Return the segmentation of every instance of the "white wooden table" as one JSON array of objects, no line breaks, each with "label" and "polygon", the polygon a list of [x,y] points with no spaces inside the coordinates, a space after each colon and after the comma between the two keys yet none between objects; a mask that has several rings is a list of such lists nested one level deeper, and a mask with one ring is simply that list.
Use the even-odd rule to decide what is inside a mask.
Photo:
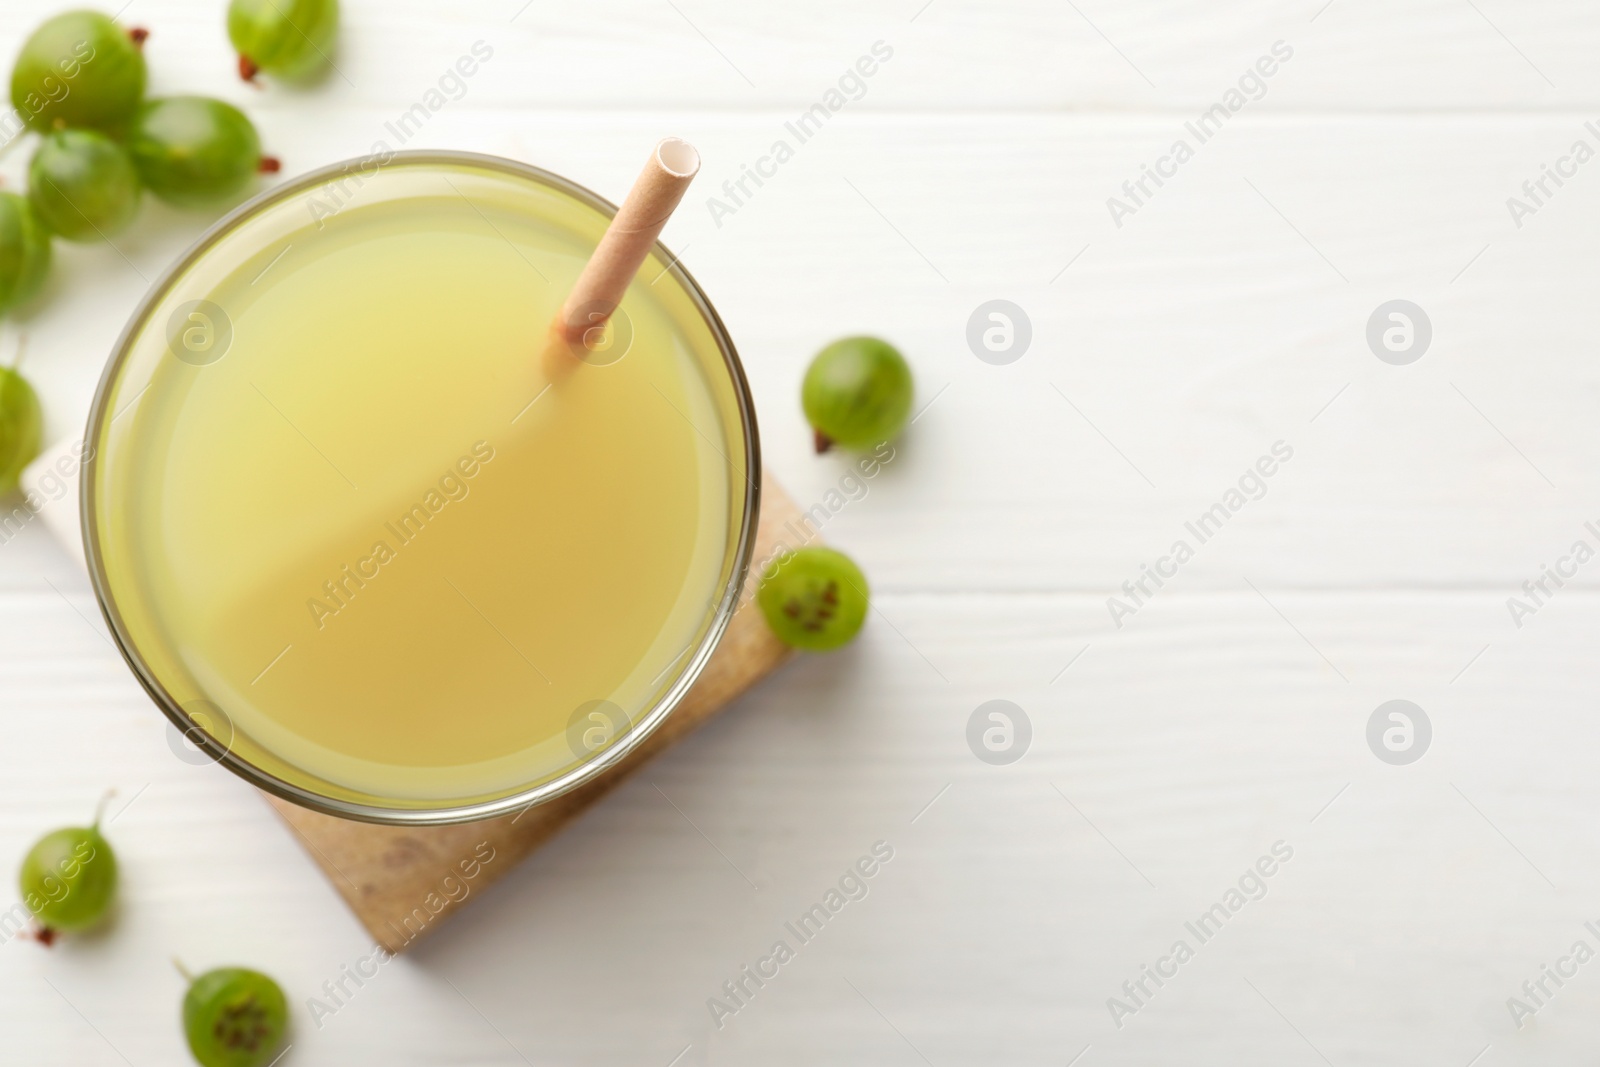
[{"label": "white wooden table", "polygon": [[[1600,951],[1600,782],[1597,561],[1516,626],[1506,603],[1600,520],[1599,161],[1580,167],[1518,226],[1506,202],[1581,139],[1600,150],[1600,12],[1580,0],[1303,0],[1179,2],[900,0],[754,5],[715,0],[348,2],[337,74],[312,92],[255,91],[234,80],[219,0],[134,0],[124,19],[148,27],[155,92],[208,92],[245,105],[289,174],[364,152],[478,40],[494,55],[411,143],[511,154],[619,197],[656,136],[677,132],[701,147],[706,168],[665,237],[713,296],[741,346],[759,405],[766,461],[802,503],[824,499],[847,461],[813,456],[796,400],[805,361],[826,340],[856,331],[892,338],[914,361],[923,411],[890,466],[824,530],[870,574],[879,610],[855,647],[797,663],[625,787],[416,952],[389,965],[318,1027],[306,1001],[371,948],[328,884],[254,792],[221,770],[175,760],[163,724],[108,643],[86,581],[37,522],[0,550],[0,866],[50,826],[82,820],[109,784],[131,803],[108,828],[126,870],[119,922],[105,934],[56,947],[0,943],[0,1061],[68,1065],[184,1063],[172,954],[196,967],[247,962],[279,977],[294,1003],[295,1044],[284,1064],[1334,1064],[1578,1064],[1600,1046],[1600,961],[1580,965],[1517,1026],[1506,1003],[1581,940]],[[77,433],[108,348],[144,287],[207,221],[150,204],[119,248],[61,248],[50,300],[0,333],[0,356],[23,329],[53,437]],[[895,853],[851,903],[719,1027],[707,1006],[880,839]],[[731,215],[705,206],[881,40],[893,55]],[[969,315],[991,298],[1015,302],[1031,320],[1032,346],[1008,366],[980,361],[965,340]],[[1026,709],[1032,745],[1011,765],[981,762],[965,739],[974,708],[1000,698]],[[1425,309],[1432,345],[1409,366],[1381,362],[1366,341],[1368,317],[1393,298]],[[1390,766],[1366,742],[1369,716],[1392,698],[1424,708],[1433,738],[1420,761]],[[1186,529],[1281,440],[1294,454],[1203,546]],[[1187,128],[1281,40],[1293,53],[1203,145]],[[1187,929],[1279,842],[1294,853],[1207,942]],[[1118,628],[1106,600],[1183,537],[1197,551]],[[1172,174],[1119,221],[1106,205],[1145,163]],[[8,57],[41,14],[33,2],[4,0],[0,52]],[[1177,972],[1131,999],[1145,964]],[[1194,158],[1161,163],[1180,137]],[[1194,958],[1161,964],[1181,938]],[[15,189],[25,152],[3,167]]]}]

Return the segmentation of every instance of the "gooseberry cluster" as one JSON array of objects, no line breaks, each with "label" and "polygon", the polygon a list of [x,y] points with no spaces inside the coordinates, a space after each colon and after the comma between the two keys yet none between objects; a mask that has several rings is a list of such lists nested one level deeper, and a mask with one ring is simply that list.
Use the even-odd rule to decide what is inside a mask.
[{"label": "gooseberry cluster", "polygon": [[126,228],[136,216],[143,190],[183,208],[216,204],[238,194],[259,170],[277,170],[277,161],[262,155],[256,128],[242,112],[225,102],[193,95],[146,100],[145,30],[127,30],[99,11],[67,11],[44,22],[26,41],[12,71],[11,98],[18,115],[41,139],[28,168],[28,205],[36,225],[17,225],[21,239],[0,246],[0,265],[17,265],[1,274],[15,277],[9,291],[0,293],[0,311],[14,306],[35,292],[49,260],[45,234],[82,242],[108,240]]}]

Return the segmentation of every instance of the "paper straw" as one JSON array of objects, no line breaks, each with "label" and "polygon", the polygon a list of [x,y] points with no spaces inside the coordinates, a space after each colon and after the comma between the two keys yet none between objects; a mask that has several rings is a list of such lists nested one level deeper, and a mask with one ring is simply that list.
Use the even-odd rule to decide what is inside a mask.
[{"label": "paper straw", "polygon": [[545,368],[552,377],[571,369],[572,365],[583,360],[620,303],[627,289],[699,169],[700,155],[692,145],[676,137],[662,138],[604,234],[552,324],[545,352]]}]

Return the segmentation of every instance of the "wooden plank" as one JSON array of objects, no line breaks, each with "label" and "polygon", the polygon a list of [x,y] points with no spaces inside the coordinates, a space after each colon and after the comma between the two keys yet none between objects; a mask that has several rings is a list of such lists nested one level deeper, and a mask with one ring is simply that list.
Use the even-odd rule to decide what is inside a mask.
[{"label": "wooden plank", "polygon": [[[649,738],[612,772],[589,784],[513,816],[469,824],[419,828],[374,825],[343,820],[302,808],[279,798],[263,794],[293,830],[368,931],[386,950],[398,954],[435,929],[469,899],[503,876],[641,766],[690,733],[790,657],[792,651],[775,638],[751,600],[752,581],[716,651],[681,704]],[[770,475],[766,476],[752,569],[755,574],[781,542],[792,548],[801,543],[795,531],[805,530],[799,509]]]},{"label": "wooden plank", "polygon": [[[152,95],[192,92],[221,96],[251,110],[295,115],[374,104],[404,108],[417,101],[478,40],[495,50],[485,70],[472,78],[466,101],[506,110],[759,110],[804,111],[875,41],[884,40],[896,53],[866,94],[848,108],[886,112],[955,113],[996,109],[1196,112],[1214,102],[1277,40],[1292,46],[1296,56],[1252,109],[1449,110],[1592,108],[1600,97],[1590,58],[1600,47],[1600,29],[1583,0],[1485,0],[1475,5],[1446,0],[1388,4],[1364,0],[1216,0],[1206,3],[1022,0],[986,5],[964,0],[841,0],[755,10],[734,0],[690,0],[672,5],[619,0],[565,7],[501,0],[445,5],[427,0],[346,4],[336,73],[308,94],[270,85],[262,92],[241,84],[214,0],[133,6],[123,20],[147,27]],[[14,55],[33,23],[31,10],[0,28],[0,54]]]}]

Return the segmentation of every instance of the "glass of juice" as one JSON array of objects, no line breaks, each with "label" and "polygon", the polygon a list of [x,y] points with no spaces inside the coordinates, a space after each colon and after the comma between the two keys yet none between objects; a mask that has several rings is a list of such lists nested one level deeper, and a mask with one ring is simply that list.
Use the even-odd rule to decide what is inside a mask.
[{"label": "glass of juice", "polygon": [[702,290],[659,244],[584,361],[563,370],[540,361],[546,329],[616,208],[557,175],[503,159],[463,153],[415,152],[357,161],[310,173],[260,196],[220,221],[153,286],[115,347],[90,415],[82,492],[84,540],[94,587],[119,648],[156,704],[201,749],[262,789],[328,814],[383,823],[451,823],[508,814],[576,787],[618,763],[671,712],[704,666],[735,609],[752,548],[761,487],[757,432],[748,388],[732,342]]}]

